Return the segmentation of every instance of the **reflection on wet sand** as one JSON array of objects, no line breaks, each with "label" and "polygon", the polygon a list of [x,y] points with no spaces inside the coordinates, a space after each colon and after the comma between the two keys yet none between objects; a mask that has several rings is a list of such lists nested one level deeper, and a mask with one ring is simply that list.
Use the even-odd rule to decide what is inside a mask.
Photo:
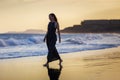
[{"label": "reflection on wet sand", "polygon": [[48,71],[48,75],[50,80],[59,80],[59,78],[61,73],[62,67],[63,69],[62,64],[61,66],[60,64],[58,69],[56,68],[50,68],[49,65],[47,66],[46,67]]}]

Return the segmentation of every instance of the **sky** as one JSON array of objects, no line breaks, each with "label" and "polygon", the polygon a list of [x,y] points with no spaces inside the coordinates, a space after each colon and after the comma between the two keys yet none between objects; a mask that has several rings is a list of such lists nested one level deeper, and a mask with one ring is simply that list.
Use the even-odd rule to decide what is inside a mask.
[{"label": "sky", "polygon": [[81,21],[89,19],[120,19],[120,0],[0,0],[0,33],[4,33],[10,31],[24,31],[28,29],[36,29],[47,30],[47,26],[49,21],[48,16],[51,13],[55,13],[58,19],[60,25],[60,29],[64,29],[66,27],[72,26],[76,24],[80,24],[81,22]]}]

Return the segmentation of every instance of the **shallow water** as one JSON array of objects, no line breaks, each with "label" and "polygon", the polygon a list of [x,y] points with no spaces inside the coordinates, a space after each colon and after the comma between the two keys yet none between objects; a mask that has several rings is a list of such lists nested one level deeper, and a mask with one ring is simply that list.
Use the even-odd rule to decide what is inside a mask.
[{"label": "shallow water", "polygon": [[[17,58],[23,57],[36,56],[41,56],[46,55],[48,51],[46,45],[43,41],[43,39],[45,35],[46,34],[0,34],[0,59],[4,59]],[[62,43],[58,44],[60,43],[57,42],[56,46],[58,50],[58,51],[60,54],[65,53],[81,51],[92,50],[103,49],[107,48],[116,47],[120,45],[120,34],[103,33],[101,34],[93,34],[84,33],[80,34],[61,34],[62,39]]]}]

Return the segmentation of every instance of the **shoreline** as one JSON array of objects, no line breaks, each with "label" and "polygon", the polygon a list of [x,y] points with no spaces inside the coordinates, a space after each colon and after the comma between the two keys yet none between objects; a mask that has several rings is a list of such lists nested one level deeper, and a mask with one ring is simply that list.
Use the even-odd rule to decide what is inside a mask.
[{"label": "shoreline", "polygon": [[[67,54],[60,54],[60,55],[63,60],[61,72],[59,69],[58,61],[51,62],[49,65],[50,65],[50,69],[57,69],[58,72],[60,72],[59,79],[60,80],[114,80],[112,79],[119,80],[120,78],[119,76],[120,72],[120,45],[119,47],[109,48],[110,49],[92,50],[88,51],[74,52]],[[50,80],[49,78],[48,71],[50,70],[45,67],[43,67],[43,65],[46,61],[46,56],[33,56],[31,57],[27,57],[11,59],[0,60],[0,80],[37,80]]]},{"label": "shoreline", "polygon": [[[61,53],[58,55],[64,55],[74,53],[80,53],[84,52],[95,51],[102,50],[111,49],[115,48],[120,47],[120,46],[115,46],[117,47],[112,47],[100,49],[93,49],[89,50],[77,51],[73,52]],[[48,55],[39,55],[41,56],[35,55],[37,56],[28,56],[18,57],[14,57],[4,58],[0,58],[0,61],[3,60],[15,59],[24,58],[37,57],[46,57]]]}]

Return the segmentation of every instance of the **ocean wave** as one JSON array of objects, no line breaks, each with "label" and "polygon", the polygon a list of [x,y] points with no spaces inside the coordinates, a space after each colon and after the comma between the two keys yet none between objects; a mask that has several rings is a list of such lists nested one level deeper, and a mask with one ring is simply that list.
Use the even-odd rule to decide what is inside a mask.
[{"label": "ocean wave", "polygon": [[[44,35],[16,35],[18,34],[14,35],[10,36],[11,35],[3,36],[1,38],[1,34],[0,37],[0,59],[8,59],[13,58],[35,56],[39,56],[46,55],[48,51],[47,47],[45,43],[43,43],[43,39]],[[63,53],[75,52],[80,51],[93,50],[109,48],[120,46],[120,34],[64,34],[63,36],[63,34],[61,35],[62,43],[59,44],[57,41],[56,46],[56,47],[58,51],[60,54]]]},{"label": "ocean wave", "polygon": [[4,47],[7,46],[6,42],[2,39],[0,39],[0,47]]},{"label": "ocean wave", "polygon": [[43,38],[42,37],[38,37],[34,36],[32,37],[21,39],[18,38],[18,39],[10,37],[11,38],[5,39],[0,39],[0,47],[14,46],[23,45],[35,44],[39,44],[44,41],[42,40]]},{"label": "ocean wave", "polygon": [[75,36],[74,36],[71,38],[66,39],[66,40],[64,41],[69,42],[73,44],[86,44],[90,42],[91,41],[98,40],[102,40],[104,38],[100,35],[95,35],[89,34],[89,35]]},{"label": "ocean wave", "polygon": [[77,45],[81,44],[85,44],[84,43],[81,39],[77,38],[72,38],[74,39],[67,39],[66,42],[70,42],[72,44],[79,44]]},{"label": "ocean wave", "polygon": [[33,36],[33,37],[28,38],[28,41],[30,41],[36,44],[38,44],[42,42],[43,42],[43,37],[37,37]]}]

